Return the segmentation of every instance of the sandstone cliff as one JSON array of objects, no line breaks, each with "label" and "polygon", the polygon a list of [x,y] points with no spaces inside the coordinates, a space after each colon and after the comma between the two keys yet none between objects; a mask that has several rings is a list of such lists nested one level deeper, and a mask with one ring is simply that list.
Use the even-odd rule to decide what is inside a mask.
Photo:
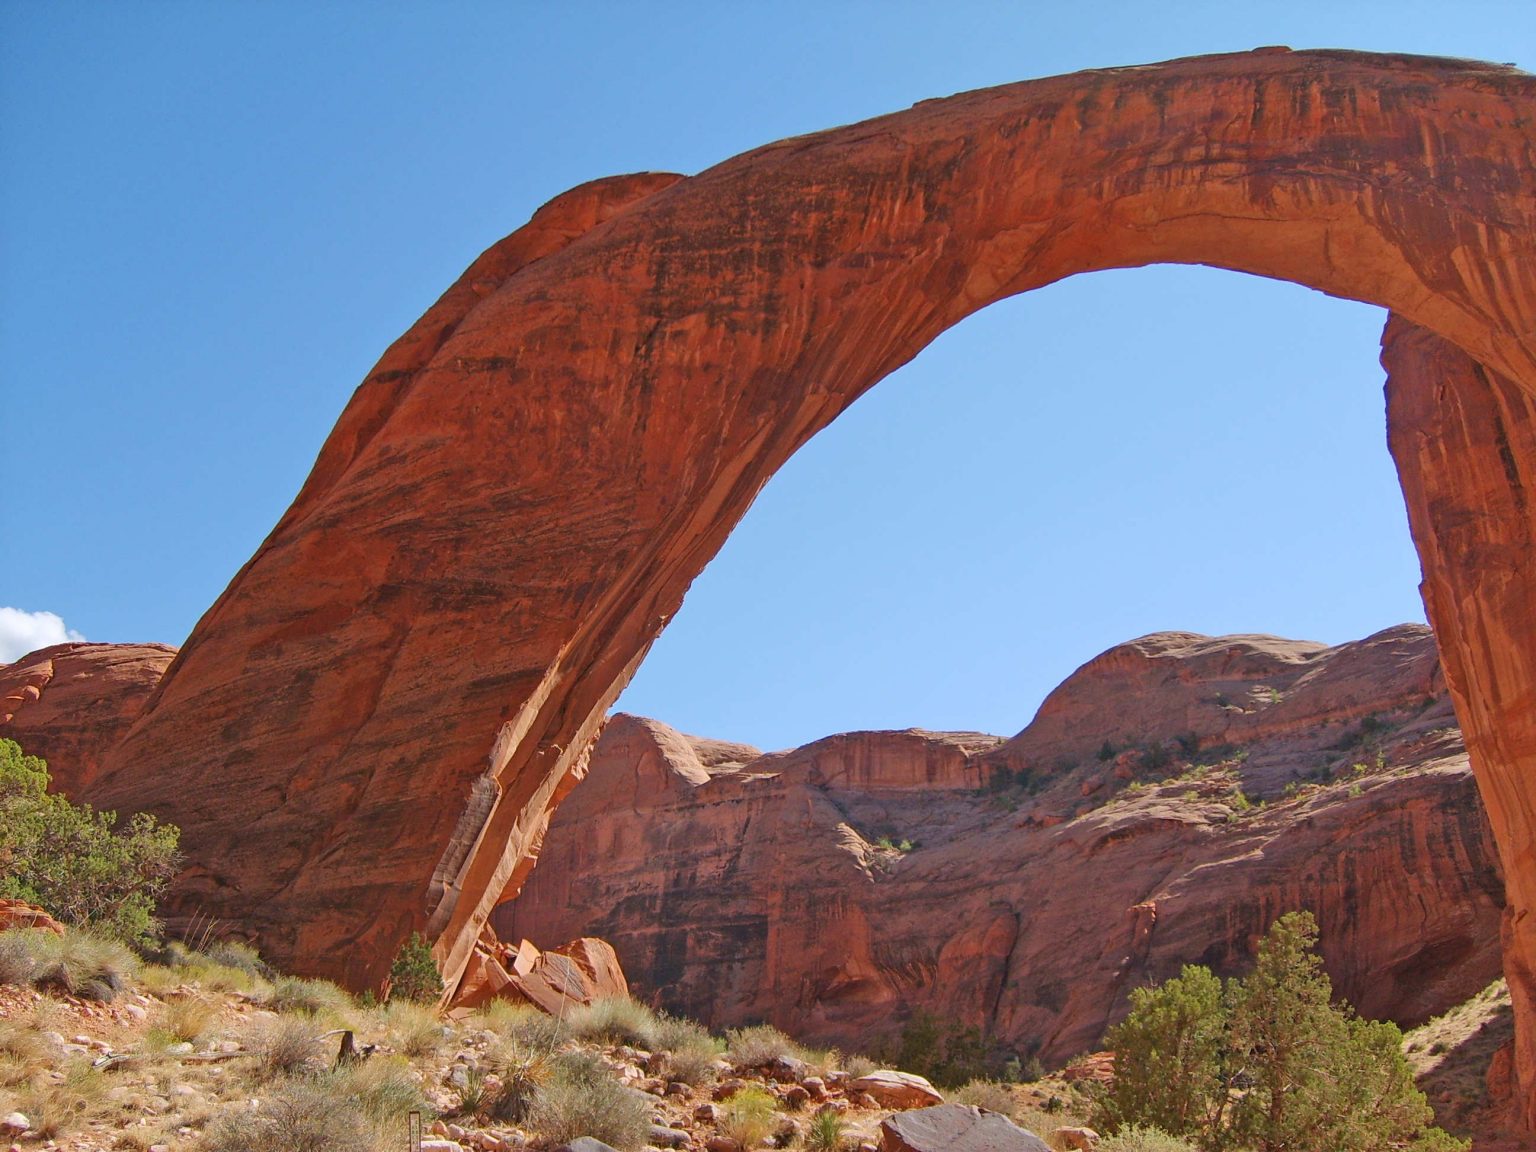
[{"label": "sandstone cliff", "polygon": [[52,646],[32,652],[11,664],[0,664],[0,736],[15,740],[27,753],[47,759],[54,789],[78,801],[90,799],[104,758],[137,717],[176,654],[175,648],[159,644],[112,644],[79,642]]},{"label": "sandstone cliff", "polygon": [[1127,989],[1200,961],[1226,973],[1241,970],[1271,918],[1302,906],[1318,915],[1329,968],[1340,990],[1368,1014],[1415,1024],[1481,990],[1499,971],[1500,872],[1427,629],[1407,625],[1337,648],[1248,636],[1209,638],[1170,632],[1123,645],[1086,664],[1045,702],[1035,722],[1014,738],[916,731],[838,735],[792,751],[705,763],[694,741],[653,720],[616,715],[600,738],[586,783],[561,807],[527,886],[492,918],[505,938],[600,935],[614,944],[638,993],[721,1027],[762,1019],[814,1039],[859,1049],[920,1011],[984,1030],[1006,1047],[1056,1061],[1091,1047],[1124,1006]]}]

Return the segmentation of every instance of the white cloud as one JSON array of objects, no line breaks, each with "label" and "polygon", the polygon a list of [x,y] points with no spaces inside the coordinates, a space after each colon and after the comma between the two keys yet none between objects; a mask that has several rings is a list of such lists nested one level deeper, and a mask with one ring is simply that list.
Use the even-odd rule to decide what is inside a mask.
[{"label": "white cloud", "polygon": [[60,616],[49,611],[28,612],[10,607],[0,607],[0,663],[9,663],[28,653],[41,648],[70,641],[82,641],[86,638],[74,629],[68,629]]}]

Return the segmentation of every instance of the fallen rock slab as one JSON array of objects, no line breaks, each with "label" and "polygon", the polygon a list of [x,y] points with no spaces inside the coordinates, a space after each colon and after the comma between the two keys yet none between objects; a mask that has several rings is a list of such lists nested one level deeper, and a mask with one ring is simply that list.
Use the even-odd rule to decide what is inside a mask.
[{"label": "fallen rock slab", "polygon": [[849,1082],[849,1093],[862,1092],[884,1107],[903,1109],[922,1108],[943,1103],[943,1097],[926,1078],[913,1074],[894,1070],[878,1070]]},{"label": "fallen rock slab", "polygon": [[972,1105],[944,1104],[891,1116],[882,1121],[880,1152],[1050,1152],[1049,1146],[1038,1137],[1014,1124],[1001,1114],[983,1111]]}]

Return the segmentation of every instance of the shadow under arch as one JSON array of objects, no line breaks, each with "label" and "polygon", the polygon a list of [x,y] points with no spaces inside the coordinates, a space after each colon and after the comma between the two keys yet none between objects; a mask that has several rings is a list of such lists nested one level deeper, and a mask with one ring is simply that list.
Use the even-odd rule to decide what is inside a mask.
[{"label": "shadow under arch", "polygon": [[[1386,358],[1396,386],[1428,401],[1395,409],[1445,433],[1410,445],[1393,432],[1412,506],[1419,472],[1424,504],[1412,521],[1429,588],[1426,596],[1507,871],[1511,910],[1506,963],[1515,997],[1520,1081],[1536,1082],[1536,718],[1536,651],[1531,568],[1505,568],[1496,586],[1467,563],[1466,512],[1503,498],[1518,518],[1480,531],[1507,556],[1531,558],[1524,474],[1536,457],[1528,416],[1536,376],[1536,80],[1511,68],[1442,59],[1273,49],[1037,80],[926,102],[887,117],[765,146],[688,179],[654,174],[596,182],[563,195],[490,251],[389,351],[349,404],[294,505],[196,628],[89,798],[99,806],[154,810],[181,827],[192,866],[177,893],[178,906],[242,924],[277,962],[362,986],[377,983],[407,932],[426,926],[449,983],[459,979],[492,905],[531,866],[552,805],[574,784],[604,711],[765,479],[814,432],[941,331],[993,301],[1082,271],[1156,263],[1201,263],[1288,280],[1391,309]],[[1503,440],[1451,439],[1491,405]]]}]

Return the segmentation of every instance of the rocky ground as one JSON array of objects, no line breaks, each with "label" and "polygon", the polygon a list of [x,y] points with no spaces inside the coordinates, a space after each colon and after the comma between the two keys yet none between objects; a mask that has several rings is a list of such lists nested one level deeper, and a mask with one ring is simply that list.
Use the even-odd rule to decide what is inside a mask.
[{"label": "rocky ground", "polygon": [[[12,1148],[144,1152],[406,1148],[411,1111],[421,1112],[427,1148],[495,1151],[556,1149],[581,1134],[583,1120],[617,1148],[676,1148],[704,1152],[738,1152],[745,1147],[869,1150],[880,1144],[880,1124],[896,1112],[940,1102],[927,1082],[831,1052],[804,1049],[771,1028],[748,1029],[718,1041],[692,1025],[660,1017],[631,1001],[605,1002],[562,1023],[532,1009],[499,1003],[444,1018],[415,1004],[364,1007],[323,982],[265,978],[249,970],[182,956],[184,964],[120,970],[121,989],[107,1002],[16,983],[0,985],[0,1115]],[[1061,1080],[1026,1086],[975,1085],[957,1097],[1006,1111],[1049,1135],[1080,1122],[1078,1092]],[[539,1105],[561,1091],[561,1060],[600,1070],[601,1082],[581,1085],[586,1104]],[[336,1068],[343,1028],[364,1057]],[[507,1103],[519,1084],[527,1087],[531,1111]],[[316,1087],[322,1100],[305,1115],[305,1085]]]}]

